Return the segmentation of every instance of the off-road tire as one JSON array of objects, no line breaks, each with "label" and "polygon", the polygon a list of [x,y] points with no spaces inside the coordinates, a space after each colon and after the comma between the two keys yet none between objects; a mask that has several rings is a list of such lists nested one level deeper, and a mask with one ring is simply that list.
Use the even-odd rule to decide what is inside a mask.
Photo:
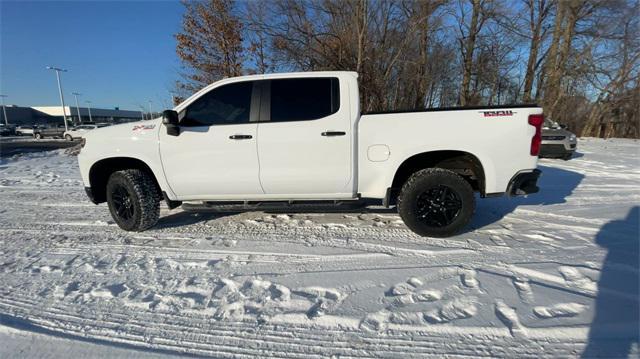
[{"label": "off-road tire", "polygon": [[[421,170],[413,174],[404,184],[398,197],[397,205],[399,214],[407,226],[413,231],[421,236],[436,237],[450,237],[460,232],[469,222],[475,210],[475,198],[473,190],[468,182],[463,178],[457,174],[449,170],[437,168],[430,168]],[[434,226],[429,224],[419,216],[418,201],[420,196],[430,189],[443,187],[444,186],[448,191],[456,195],[461,205],[459,210],[450,223],[442,226]]]},{"label": "off-road tire", "polygon": [[[107,201],[112,216],[119,227],[127,231],[143,231],[152,227],[156,224],[159,218],[160,210],[160,195],[154,180],[149,173],[138,169],[129,169],[115,172],[109,178],[106,190]],[[130,197],[130,202],[133,206],[133,213],[131,218],[126,219],[118,215],[114,201],[114,192],[124,188]]]},{"label": "off-road tire", "polygon": [[65,139],[68,141],[73,141],[73,140],[72,136],[67,134],[66,136],[65,134]]}]

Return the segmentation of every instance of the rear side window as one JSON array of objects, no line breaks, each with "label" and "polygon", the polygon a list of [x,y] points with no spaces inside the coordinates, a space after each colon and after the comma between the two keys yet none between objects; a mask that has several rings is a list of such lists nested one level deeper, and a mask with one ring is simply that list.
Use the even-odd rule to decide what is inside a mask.
[{"label": "rear side window", "polygon": [[337,112],[339,108],[339,83],[337,78],[300,78],[298,79],[283,79],[271,81],[271,111],[270,122],[277,122],[302,121],[319,119],[328,116]]},{"label": "rear side window", "polygon": [[231,124],[240,124],[249,122],[252,87],[252,82],[241,82],[225,85],[212,90],[199,98],[187,107],[185,114],[179,124],[183,126],[205,126]]}]

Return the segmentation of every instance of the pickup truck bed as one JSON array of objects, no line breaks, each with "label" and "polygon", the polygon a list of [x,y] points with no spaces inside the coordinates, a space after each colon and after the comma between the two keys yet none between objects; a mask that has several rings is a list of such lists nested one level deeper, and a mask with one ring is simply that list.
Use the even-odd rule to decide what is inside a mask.
[{"label": "pickup truck bed", "polygon": [[[407,166],[412,161],[424,162],[419,159],[412,156],[428,153],[430,157],[437,155],[449,158],[457,153],[476,163],[478,172],[482,172],[478,189],[482,196],[494,196],[506,193],[511,178],[521,171],[531,171],[537,167],[537,156],[514,156],[513,152],[526,154],[530,152],[531,139],[535,133],[535,129],[528,124],[528,116],[541,113],[541,109],[534,105],[507,105],[509,106],[439,108],[414,111],[396,111],[367,113],[361,117],[359,129],[361,163],[367,163],[379,152],[387,148],[390,153],[388,160],[380,161],[374,165],[360,166],[361,175],[359,185],[360,192],[363,197],[381,198],[382,183],[392,183],[392,178],[403,163]],[[400,186],[406,178],[397,178],[394,187]]]}]

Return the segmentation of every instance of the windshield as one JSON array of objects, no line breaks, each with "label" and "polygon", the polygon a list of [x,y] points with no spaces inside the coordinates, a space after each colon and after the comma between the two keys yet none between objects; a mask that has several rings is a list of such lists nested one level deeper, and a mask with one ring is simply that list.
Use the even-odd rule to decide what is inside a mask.
[{"label": "windshield", "polygon": [[560,128],[559,124],[549,119],[546,119],[545,118],[543,127],[548,128]]}]

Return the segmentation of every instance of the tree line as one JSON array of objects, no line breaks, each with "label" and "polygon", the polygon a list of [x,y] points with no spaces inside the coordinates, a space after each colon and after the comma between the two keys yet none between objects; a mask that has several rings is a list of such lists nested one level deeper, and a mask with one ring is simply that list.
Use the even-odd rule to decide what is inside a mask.
[{"label": "tree line", "polygon": [[203,87],[222,78],[247,74],[300,71],[343,70],[358,71],[362,111],[397,110],[437,107],[533,103],[543,106],[547,117],[568,127],[581,136],[638,138],[640,134],[640,0],[277,0],[240,2],[232,0],[207,0],[196,2],[186,1],[181,31],[176,35],[178,56],[182,64],[180,78],[176,83],[175,98],[177,102]]}]

